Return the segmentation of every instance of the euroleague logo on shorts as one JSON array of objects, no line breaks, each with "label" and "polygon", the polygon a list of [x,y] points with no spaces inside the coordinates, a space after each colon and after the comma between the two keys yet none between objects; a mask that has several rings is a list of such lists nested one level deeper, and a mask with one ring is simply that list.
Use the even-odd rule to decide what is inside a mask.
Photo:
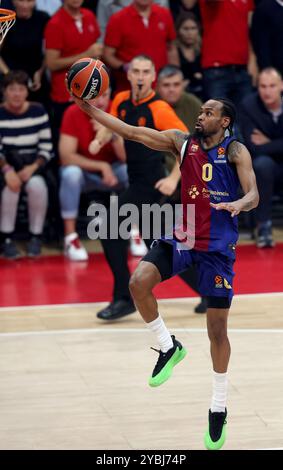
[{"label": "euroleague logo on shorts", "polygon": [[222,276],[218,275],[216,276],[215,277],[215,288],[223,288],[223,281]]},{"label": "euroleague logo on shorts", "polygon": [[216,275],[214,281],[215,279],[215,288],[223,288],[223,282],[226,289],[232,289],[231,285],[230,285],[226,279],[219,275]]}]

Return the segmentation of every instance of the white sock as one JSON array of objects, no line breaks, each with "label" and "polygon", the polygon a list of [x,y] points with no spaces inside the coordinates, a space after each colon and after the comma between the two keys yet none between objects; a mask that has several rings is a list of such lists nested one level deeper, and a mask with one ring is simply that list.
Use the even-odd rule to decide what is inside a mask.
[{"label": "white sock", "polygon": [[147,323],[147,327],[156,335],[158,343],[162,352],[166,352],[173,347],[173,342],[170,334],[165,324],[160,315],[159,314],[158,318],[151,322]]},{"label": "white sock", "polygon": [[211,404],[211,412],[225,412],[227,397],[228,384],[227,373],[218,373],[214,371],[213,372],[213,392]]}]

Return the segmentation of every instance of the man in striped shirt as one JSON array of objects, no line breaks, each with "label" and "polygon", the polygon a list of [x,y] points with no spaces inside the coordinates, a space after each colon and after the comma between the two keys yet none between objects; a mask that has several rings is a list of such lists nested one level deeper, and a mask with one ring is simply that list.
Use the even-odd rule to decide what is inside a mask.
[{"label": "man in striped shirt", "polygon": [[48,188],[44,178],[46,163],[52,158],[52,143],[48,116],[44,108],[41,104],[27,101],[28,93],[28,77],[24,71],[14,71],[9,73],[4,77],[3,86],[4,103],[0,106],[0,161],[2,186],[1,197],[0,228],[3,240],[3,255],[8,258],[16,258],[20,255],[13,240],[18,204],[21,191],[24,190],[27,194],[29,218],[29,226],[30,238],[27,249],[28,256],[38,256],[41,251],[41,237],[48,204]]}]

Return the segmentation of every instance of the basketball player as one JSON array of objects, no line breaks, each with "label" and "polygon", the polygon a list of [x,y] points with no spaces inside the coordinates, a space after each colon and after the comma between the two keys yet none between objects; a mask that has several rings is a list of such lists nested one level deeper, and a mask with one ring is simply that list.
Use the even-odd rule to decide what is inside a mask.
[{"label": "basketball player", "polygon": [[[158,283],[173,276],[193,263],[198,267],[200,291],[208,299],[207,324],[213,367],[213,389],[208,428],[204,438],[206,447],[212,450],[220,449],[225,441],[227,382],[227,371],[230,354],[230,346],[227,334],[227,320],[233,294],[232,286],[235,255],[235,246],[238,237],[237,216],[241,211],[248,211],[258,206],[259,198],[250,154],[245,146],[232,137],[232,130],[235,119],[235,108],[230,101],[223,99],[210,99],[201,108],[195,129],[195,134],[191,136],[176,130],[158,131],[144,127],[129,126],[120,120],[93,107],[87,103],[76,100],[79,106],[92,117],[125,139],[137,141],[153,149],[172,152],[180,163],[182,190],[182,202],[185,209],[183,235],[186,231],[186,208],[190,203],[195,205],[195,240],[193,248],[180,250],[180,242],[176,231],[173,240],[159,240],[140,263],[130,280],[130,290],[136,305],[148,327],[155,334],[160,348],[158,360],[148,384],[155,387],[164,383],[171,375],[174,366],[184,358],[186,351],[179,341],[169,333],[158,311],[157,303],[152,290]],[[239,182],[244,192],[244,196],[238,200],[237,193]]]}]

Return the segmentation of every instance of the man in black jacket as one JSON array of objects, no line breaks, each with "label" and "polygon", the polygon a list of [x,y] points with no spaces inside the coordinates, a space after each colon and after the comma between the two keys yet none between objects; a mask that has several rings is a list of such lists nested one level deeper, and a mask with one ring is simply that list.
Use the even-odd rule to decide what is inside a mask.
[{"label": "man in black jacket", "polygon": [[242,133],[246,144],[253,158],[253,165],[257,177],[257,181],[260,197],[260,201],[257,211],[258,231],[257,246],[261,248],[274,246],[272,235],[271,208],[272,197],[274,192],[275,183],[283,179],[283,113],[282,94],[283,88],[282,75],[274,68],[270,67],[262,70],[259,76],[258,87],[258,93],[247,96],[241,104],[240,121]]}]

